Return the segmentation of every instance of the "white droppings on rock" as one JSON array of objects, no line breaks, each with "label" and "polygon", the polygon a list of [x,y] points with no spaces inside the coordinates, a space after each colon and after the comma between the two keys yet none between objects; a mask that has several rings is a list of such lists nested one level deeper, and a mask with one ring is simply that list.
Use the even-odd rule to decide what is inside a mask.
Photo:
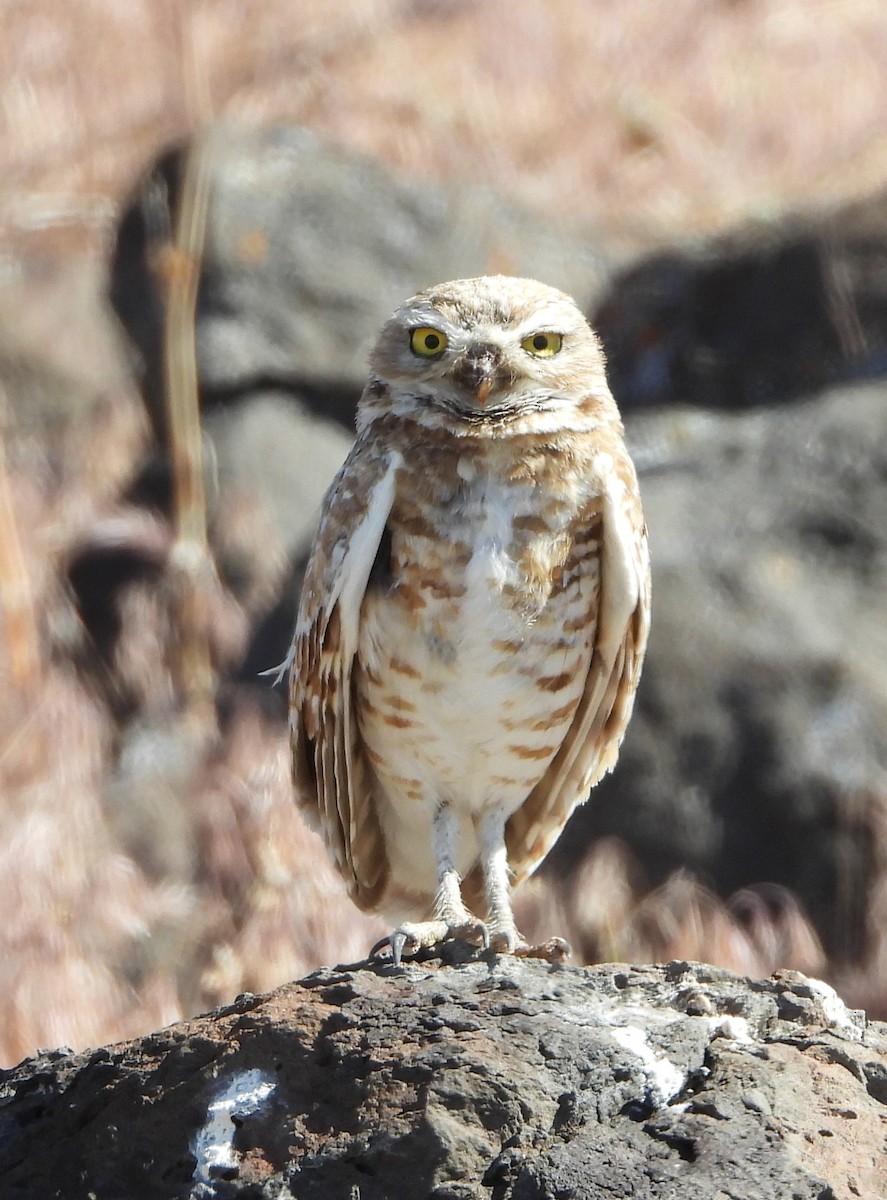
[{"label": "white droppings on rock", "polygon": [[200,1198],[214,1194],[208,1189],[222,1172],[237,1168],[239,1159],[233,1145],[236,1128],[234,1117],[251,1115],[259,1110],[274,1090],[276,1084],[259,1069],[249,1069],[235,1074],[226,1080],[208,1106],[206,1121],[192,1141],[191,1151],[197,1160],[193,1176],[195,1186],[191,1196]]},{"label": "white droppings on rock", "polygon": [[719,1037],[731,1040],[741,1045],[752,1045],[755,1040],[752,1035],[750,1024],[746,1018],[733,1015],[720,1015],[707,1018],[712,1038]]},{"label": "white droppings on rock", "polygon": [[812,995],[819,1003],[830,1028],[838,1029],[851,1040],[860,1041],[864,1035],[866,1023],[865,1011],[848,1009],[844,1002],[831,986],[823,981],[805,976],[805,983]]},{"label": "white droppings on rock", "polygon": [[651,1103],[658,1107],[666,1103],[678,1093],[686,1082],[686,1073],[664,1055],[655,1052],[649,1045],[647,1032],[638,1026],[611,1026],[611,1031],[615,1040],[641,1062],[646,1082],[646,1086]]}]

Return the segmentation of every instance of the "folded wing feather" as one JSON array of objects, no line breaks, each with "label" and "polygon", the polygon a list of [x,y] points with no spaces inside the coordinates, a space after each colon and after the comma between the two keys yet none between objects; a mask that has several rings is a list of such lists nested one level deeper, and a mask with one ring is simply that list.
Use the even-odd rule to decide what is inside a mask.
[{"label": "folded wing feather", "polygon": [[327,847],[358,906],[371,908],[384,888],[387,865],[382,836],[373,806],[369,776],[362,751],[353,700],[352,669],[358,643],[360,612],[366,587],[392,506],[400,455],[375,453],[359,440],[327,494],[308,565],[296,628],[290,684],[290,723],[296,796],[310,822],[323,834]]}]

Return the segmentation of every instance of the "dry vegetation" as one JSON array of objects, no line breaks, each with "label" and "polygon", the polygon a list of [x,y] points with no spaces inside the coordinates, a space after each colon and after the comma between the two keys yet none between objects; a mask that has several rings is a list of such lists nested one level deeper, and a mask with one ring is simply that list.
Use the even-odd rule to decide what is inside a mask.
[{"label": "dry vegetation", "polygon": [[665,15],[656,0],[514,2],[510,0],[340,0],[321,6],[270,0],[192,0],[184,5],[137,0],[118,7],[94,0],[1,0],[0,9],[4,189],[3,213],[9,232],[21,236],[88,229],[108,235],[122,194],[161,147],[194,127],[201,109],[221,118],[253,122],[279,118],[303,121],[410,174],[484,182],[540,206],[555,219],[565,211],[587,219],[608,235],[643,243],[724,226],[743,216],[823,203],[870,190],[887,176],[887,13],[879,0],[672,0]]},{"label": "dry vegetation", "polygon": [[[181,717],[186,696],[178,670],[183,603],[175,520],[128,505],[124,495],[149,451],[148,425],[101,303],[103,260],[125,194],[163,146],[194,131],[201,112],[242,121],[299,120],[412,175],[486,182],[546,211],[585,218],[612,244],[639,246],[726,226],[741,217],[829,203],[879,185],[887,172],[887,8],[878,0],[676,0],[665,8],[654,0],[552,0],[544,5],[500,0],[337,0],[323,7],[272,0],[207,0],[181,4],[0,0],[1,166],[0,312],[5,329],[0,355],[0,634],[0,882],[6,910],[0,958],[0,1061],[11,1062],[41,1045],[95,1043],[138,1033],[246,990],[264,990],[325,960],[359,959],[379,929],[352,909],[290,801],[283,728],[247,691],[225,684],[256,623],[285,582],[285,564],[250,506],[209,513],[210,548],[216,558],[233,538],[250,566],[250,588],[234,596],[211,571],[199,582],[197,632],[218,676],[219,721],[198,734]],[[815,934],[791,897],[777,889],[745,890],[726,905],[682,874],[650,896],[622,846],[604,841],[565,886],[534,881],[521,902],[528,933],[564,929],[587,958],[708,958],[756,975],[786,964],[814,972],[829,970]],[[112,596],[120,636],[97,647],[70,590],[71,566],[109,546],[126,547],[138,569]],[[850,998],[884,1006],[875,984],[887,963],[887,944],[873,926],[869,958],[845,983]],[[873,915],[887,908],[881,895],[871,897]]]},{"label": "dry vegetation", "polygon": [[[6,482],[12,505],[1,528],[3,669],[0,681],[0,872],[6,913],[0,971],[3,1000],[0,1060],[11,1062],[42,1045],[98,1043],[149,1029],[247,990],[264,990],[329,958],[360,958],[378,927],[356,915],[327,867],[319,841],[294,819],[284,729],[245,695],[229,696],[217,731],[191,721],[178,680],[181,626],[179,574],[171,558],[173,531],[162,519],[127,507],[116,498],[144,450],[143,414],[123,395],[96,404],[88,430],[63,429],[37,439],[24,435],[7,437]],[[68,581],[72,563],[110,548],[126,548],[146,569],[114,593],[121,634],[105,647],[94,644],[75,606]],[[204,635],[220,671],[241,656],[252,613],[214,582],[204,590]],[[120,476],[109,478],[108,461],[92,457],[96,443],[116,458]],[[264,534],[253,522],[249,537]]]}]

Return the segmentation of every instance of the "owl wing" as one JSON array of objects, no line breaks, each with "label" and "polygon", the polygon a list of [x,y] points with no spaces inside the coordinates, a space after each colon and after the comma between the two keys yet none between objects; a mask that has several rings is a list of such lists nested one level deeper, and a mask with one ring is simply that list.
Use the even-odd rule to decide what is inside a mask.
[{"label": "owl wing", "polygon": [[361,604],[392,506],[400,456],[376,448],[364,438],[359,438],[325,497],[321,520],[311,549],[290,657],[290,725],[296,798],[310,824],[322,833],[328,850],[358,906],[371,909],[385,887],[387,859],[357,725],[351,672],[357,650]]},{"label": "owl wing", "polygon": [[[621,455],[592,514],[601,522],[598,601],[590,619],[595,622],[592,659],[578,708],[562,744],[541,780],[507,823],[506,834],[509,861],[516,885],[534,871],[553,845],[576,804],[584,800],[592,786],[614,766],[633,706],[648,637],[650,605],[650,574],[649,553],[634,470],[626,455]],[[573,534],[580,537],[584,525],[581,517]]]}]

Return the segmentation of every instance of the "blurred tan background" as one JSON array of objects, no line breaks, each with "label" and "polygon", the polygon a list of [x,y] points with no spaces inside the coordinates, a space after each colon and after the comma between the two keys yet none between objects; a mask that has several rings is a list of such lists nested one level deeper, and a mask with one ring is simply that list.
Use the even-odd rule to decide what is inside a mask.
[{"label": "blurred tan background", "polygon": [[[321,493],[343,457],[371,332],[405,294],[437,279],[486,270],[534,274],[573,292],[601,330],[641,473],[654,544],[654,645],[622,768],[568,830],[551,866],[522,899],[526,931],[567,933],[583,959],[699,957],[757,975],[790,965],[830,979],[848,1000],[887,1015],[887,634],[887,387],[887,9],[877,0],[616,0],[612,3],[396,0],[179,0],[0,0],[0,897],[0,1060],[9,1064],[40,1046],[95,1044],[132,1035],[330,962],[361,959],[381,928],[352,909],[291,802],[281,697],[256,672],[283,659],[302,561]],[[196,330],[202,431],[167,406],[162,366],[165,306],[188,269],[170,245],[198,133],[209,195]],[[182,526],[181,489],[199,468],[196,539]]]}]

